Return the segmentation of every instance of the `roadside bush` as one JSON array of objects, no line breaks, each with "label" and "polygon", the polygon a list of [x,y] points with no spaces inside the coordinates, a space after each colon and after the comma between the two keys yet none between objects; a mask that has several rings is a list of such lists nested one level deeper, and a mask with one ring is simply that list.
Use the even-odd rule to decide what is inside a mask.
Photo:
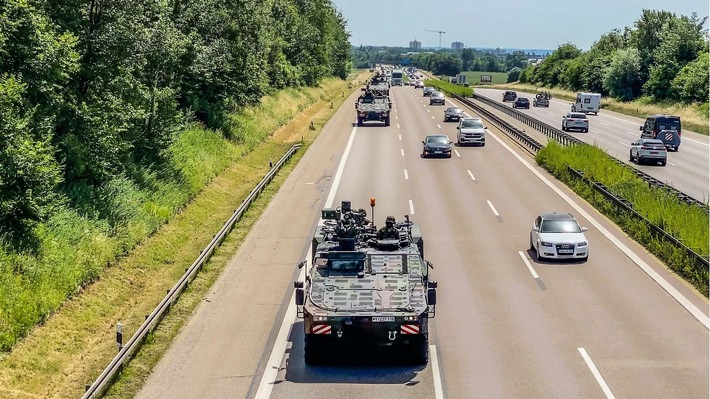
[{"label": "roadside bush", "polygon": [[471,97],[473,93],[473,88],[469,87],[460,86],[452,83],[439,80],[430,79],[425,82],[426,84],[437,88],[442,91],[449,93],[455,94],[464,97]]}]

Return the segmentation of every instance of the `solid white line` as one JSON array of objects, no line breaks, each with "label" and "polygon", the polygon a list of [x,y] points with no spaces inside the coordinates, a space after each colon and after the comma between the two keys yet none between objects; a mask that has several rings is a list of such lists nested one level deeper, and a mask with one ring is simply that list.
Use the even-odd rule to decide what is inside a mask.
[{"label": "solid white line", "polygon": [[[295,290],[294,290],[283,321],[280,328],[262,377],[256,394],[255,399],[269,399],[284,355],[287,347],[291,329],[296,319]],[[352,147],[357,130],[357,125],[352,130],[349,139],[337,170],[328,196],[325,204],[325,208],[330,208],[333,204],[338,187],[340,183],[346,162]],[[305,278],[305,272],[308,266],[302,268],[297,281],[303,281]],[[306,259],[309,264],[312,257],[312,246],[308,252]]]},{"label": "solid white line", "polygon": [[615,399],[615,397],[606,383],[604,379],[600,373],[590,357],[584,348],[578,348],[578,350],[587,365],[590,369],[595,378],[605,394],[607,399]]},{"label": "solid white line", "polygon": [[518,252],[520,256],[523,260],[526,265],[534,278],[538,280],[539,276],[536,272],[533,267],[529,262],[527,258],[523,253],[522,251],[518,251]]},{"label": "solid white line", "polygon": [[437,126],[440,130],[442,127],[438,124],[437,125]]},{"label": "solid white line", "polygon": [[630,148],[631,147],[630,145],[620,141],[618,141],[619,143],[625,146]]},{"label": "solid white line", "polygon": [[487,202],[489,206],[492,210],[496,217],[500,216],[496,209],[495,208],[490,200],[487,200]]},{"label": "solid white line", "polygon": [[404,176],[406,180],[410,179],[408,177],[408,173],[407,169],[404,169]]},{"label": "solid white line", "polygon": [[400,142],[402,139],[402,138],[401,134],[398,135]]},{"label": "solid white line", "polygon": [[459,152],[456,150],[453,151],[456,153],[457,157],[461,157]]},{"label": "solid white line", "polygon": [[710,329],[710,319],[675,288],[660,275],[627,246],[617,238],[599,222],[583,209],[571,198],[538,171],[535,168],[494,133],[490,132],[488,134],[496,140],[527,168],[571,206],[584,218],[590,222],[601,233],[667,292],[694,317],[703,324],[706,328]]},{"label": "solid white line", "polygon": [[409,203],[410,213],[411,215],[415,214],[414,209],[413,201],[410,198]]},{"label": "solid white line", "polygon": [[401,149],[401,155],[404,156],[404,151],[405,150]]},{"label": "solid white line", "polygon": [[437,349],[435,345],[430,345],[430,358],[432,366],[432,370],[434,382],[435,399],[444,399],[443,391],[443,387],[440,369],[438,359]]},{"label": "solid white line", "polygon": [[474,181],[476,181],[476,179],[470,170],[467,170],[467,171],[469,175],[472,179]]}]

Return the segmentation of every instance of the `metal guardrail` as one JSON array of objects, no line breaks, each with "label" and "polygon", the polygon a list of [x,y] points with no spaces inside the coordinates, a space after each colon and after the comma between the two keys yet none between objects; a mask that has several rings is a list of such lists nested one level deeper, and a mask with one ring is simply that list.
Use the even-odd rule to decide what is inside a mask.
[{"label": "metal guardrail", "polygon": [[[478,95],[474,93],[472,98],[482,102],[499,110],[530,126],[564,145],[589,145],[581,140],[534,118],[522,112],[507,106],[487,97]],[[619,159],[609,156],[609,158],[628,169],[651,186],[666,190],[673,194],[682,201],[690,205],[699,206],[705,209],[706,212],[710,212],[710,207],[705,203],[692,197],[661,181],[645,173],[638,169],[631,167]],[[452,96],[464,102],[468,105],[473,104],[470,100],[464,99],[456,95]]]},{"label": "metal guardrail", "polygon": [[296,144],[289,149],[256,186],[245,199],[197,258],[148,317],[127,343],[112,360],[90,387],[89,385],[82,399],[95,398],[104,391],[112,380],[139,347],[145,337],[154,329],[171,306],[194,278],[202,267],[211,257],[215,250],[232,230],[235,225],[272,180],[280,169],[302,145]]},{"label": "metal guardrail", "polygon": [[659,235],[679,248],[683,249],[695,262],[697,266],[706,268],[710,267],[710,261],[707,256],[703,256],[684,244],[679,240],[664,230],[636,211],[630,202],[613,194],[606,186],[600,183],[593,181],[585,176],[583,172],[567,166],[568,171],[572,174],[572,176],[585,182],[597,192],[601,194],[608,200],[618,207],[630,214],[635,218],[645,223],[655,234]]}]

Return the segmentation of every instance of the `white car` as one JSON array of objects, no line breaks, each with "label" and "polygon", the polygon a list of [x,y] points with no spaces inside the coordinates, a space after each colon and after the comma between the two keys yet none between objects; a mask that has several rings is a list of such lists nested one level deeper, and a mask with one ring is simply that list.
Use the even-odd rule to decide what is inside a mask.
[{"label": "white car", "polygon": [[457,137],[457,144],[461,145],[472,144],[483,146],[485,146],[485,126],[483,122],[480,118],[462,118],[459,122]]},{"label": "white car", "polygon": [[563,116],[562,123],[562,131],[569,131],[573,129],[582,131],[586,133],[589,129],[589,121],[584,113],[571,112]]},{"label": "white car", "polygon": [[546,258],[555,259],[575,259],[588,260],[589,254],[589,242],[583,233],[589,230],[585,227],[580,227],[576,219],[570,213],[542,213],[535,220],[530,233],[530,249],[535,251],[537,261]]}]

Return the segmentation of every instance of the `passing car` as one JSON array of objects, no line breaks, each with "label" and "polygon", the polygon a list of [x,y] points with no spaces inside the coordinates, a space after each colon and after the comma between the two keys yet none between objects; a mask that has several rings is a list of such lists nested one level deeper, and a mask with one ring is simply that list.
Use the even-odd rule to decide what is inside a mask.
[{"label": "passing car", "polygon": [[534,251],[536,260],[541,260],[546,258],[553,259],[575,259],[588,260],[589,254],[589,244],[584,232],[589,230],[585,227],[581,227],[574,216],[568,213],[558,213],[542,213],[534,220],[530,235],[530,250]]},{"label": "passing car", "polygon": [[577,113],[571,112],[563,116],[562,123],[562,130],[565,131],[575,130],[579,130],[586,133],[589,129],[589,121],[584,113]]},{"label": "passing car", "polygon": [[433,87],[427,86],[425,87],[423,87],[423,96],[429,96],[436,91]]},{"label": "passing car", "polygon": [[415,88],[422,88],[424,87],[424,83],[421,81],[417,80],[415,84],[414,85]]},{"label": "passing car", "polygon": [[[679,151],[679,147],[681,143],[681,138],[680,133],[676,130],[660,130],[654,138],[663,142],[664,145],[668,151]],[[644,138],[643,134],[641,137]]]},{"label": "passing car", "polygon": [[432,134],[427,136],[422,142],[423,146],[423,150],[422,155],[423,158],[431,156],[440,156],[444,157],[451,158],[452,154],[452,149],[451,145],[453,142],[449,140],[448,136],[444,134]]},{"label": "passing car", "polygon": [[640,139],[632,143],[629,152],[629,160],[638,164],[649,163],[659,163],[663,166],[665,166],[667,162],[667,151],[663,141],[656,139]]},{"label": "passing car", "polygon": [[663,130],[676,130],[681,137],[682,133],[681,128],[682,125],[680,116],[658,114],[649,116],[645,119],[644,125],[640,126],[641,136],[643,138],[656,138],[659,132]]},{"label": "passing car", "polygon": [[517,97],[517,93],[514,91],[505,91],[503,95],[503,102],[514,101]]},{"label": "passing car", "polygon": [[462,117],[463,119],[464,113],[464,112],[461,108],[455,107],[450,107],[446,109],[444,116],[444,122],[453,121],[460,121]]},{"label": "passing car", "polygon": [[457,137],[457,143],[460,145],[477,144],[475,145],[485,146],[485,138],[486,130],[483,121],[479,118],[462,118],[459,122]]},{"label": "passing car", "polygon": [[513,103],[513,108],[523,108],[528,109],[530,108],[530,104],[528,99],[524,97],[517,97]]},{"label": "passing car", "polygon": [[435,92],[430,95],[430,104],[428,105],[438,104],[445,105],[445,97],[443,93],[439,92]]},{"label": "passing car", "polygon": [[533,99],[533,107],[548,107],[549,109],[549,99],[543,97],[541,98],[537,98]]}]

